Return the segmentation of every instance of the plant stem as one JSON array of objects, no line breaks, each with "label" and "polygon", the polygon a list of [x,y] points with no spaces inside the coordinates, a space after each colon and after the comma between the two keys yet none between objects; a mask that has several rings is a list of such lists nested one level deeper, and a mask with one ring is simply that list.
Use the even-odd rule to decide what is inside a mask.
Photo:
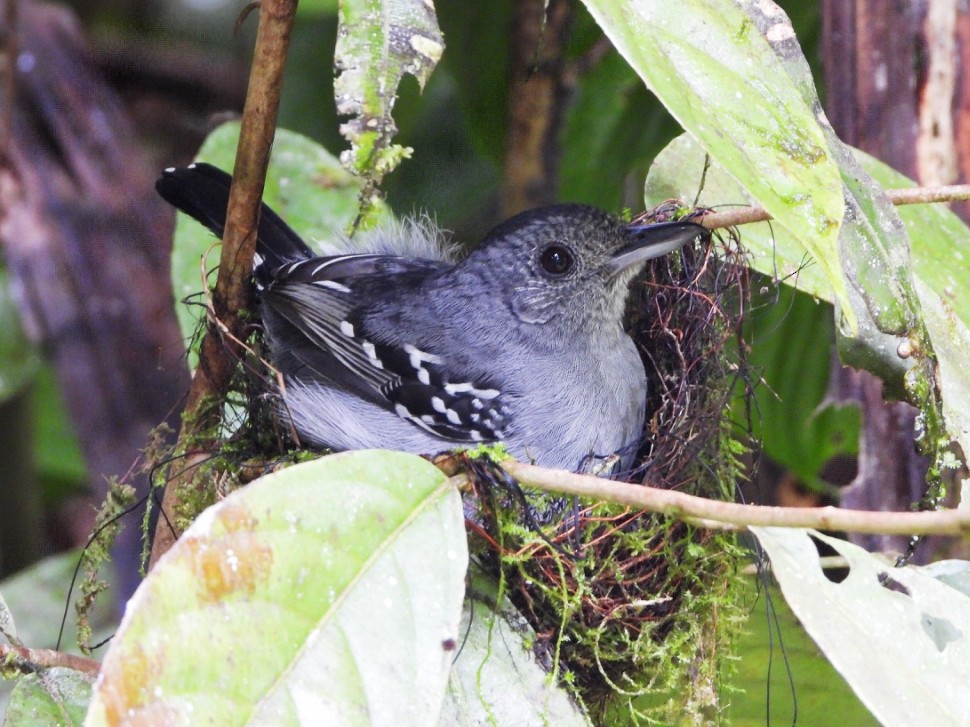
[{"label": "plant stem", "polygon": [[970,535],[970,510],[950,510],[919,512],[897,512],[848,510],[834,507],[803,508],[748,505],[712,500],[675,491],[613,481],[592,476],[542,468],[506,459],[501,464],[502,468],[524,485],[538,489],[613,502],[671,516],[702,527],[741,530],[753,525],[810,528],[853,532],[910,535],[921,534]]},{"label": "plant stem", "polygon": [[[970,185],[949,185],[938,187],[926,187],[884,190],[890,200],[895,205],[923,204],[970,200]],[[724,211],[712,212],[701,217],[698,221],[711,230],[770,220],[772,216],[761,207],[747,206]]]},{"label": "plant stem", "polygon": [[[262,0],[254,55],[238,144],[218,274],[208,326],[200,348],[200,357],[187,398],[176,454],[198,447],[198,439],[207,439],[219,428],[224,398],[231,380],[239,351],[235,340],[245,339],[243,314],[250,306],[251,288],[249,277],[252,271],[259,211],[270,154],[274,137],[288,44],[296,12],[297,0]],[[180,499],[178,492],[182,486],[190,486],[190,480],[176,476],[167,483],[162,508],[167,517],[160,518],[156,529],[149,568],[167,551],[178,536],[166,523],[174,522]]]},{"label": "plant stem", "polygon": [[0,644],[0,663],[8,664],[18,671],[25,673],[33,673],[45,668],[56,667],[66,667],[91,676],[97,676],[100,670],[100,662],[80,656],[48,649],[34,649],[21,646]]}]

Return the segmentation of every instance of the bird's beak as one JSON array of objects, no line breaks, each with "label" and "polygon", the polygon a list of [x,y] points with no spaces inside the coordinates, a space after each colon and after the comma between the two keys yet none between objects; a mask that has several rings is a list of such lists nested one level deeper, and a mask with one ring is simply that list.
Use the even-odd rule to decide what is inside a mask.
[{"label": "bird's beak", "polygon": [[619,250],[612,258],[612,264],[615,272],[619,272],[633,265],[668,254],[700,236],[708,235],[709,231],[701,225],[686,221],[646,224],[632,224],[627,228],[631,242]]}]

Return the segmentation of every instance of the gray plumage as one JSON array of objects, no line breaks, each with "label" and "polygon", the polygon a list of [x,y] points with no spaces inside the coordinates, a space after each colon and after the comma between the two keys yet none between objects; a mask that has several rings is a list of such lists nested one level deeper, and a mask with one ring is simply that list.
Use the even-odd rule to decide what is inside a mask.
[{"label": "gray plumage", "polygon": [[[383,448],[428,453],[502,440],[513,455],[545,466],[578,469],[591,458],[618,453],[629,465],[641,436],[647,382],[640,356],[621,324],[629,285],[646,260],[680,247],[705,231],[691,222],[631,227],[594,207],[562,205],[525,212],[496,227],[463,259],[454,264],[438,230],[428,220],[400,224],[353,243],[353,255],[331,246],[328,257],[316,257],[281,220],[265,208],[258,235],[256,280],[260,290],[260,310],[273,363],[284,375],[286,413],[304,444],[338,449]],[[184,170],[167,170],[157,186],[164,197],[220,234],[228,195],[228,175],[201,163]]]}]

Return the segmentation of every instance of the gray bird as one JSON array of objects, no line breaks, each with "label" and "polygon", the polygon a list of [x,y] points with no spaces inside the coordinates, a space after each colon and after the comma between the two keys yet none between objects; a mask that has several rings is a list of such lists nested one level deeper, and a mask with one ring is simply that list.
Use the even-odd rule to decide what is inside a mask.
[{"label": "gray bird", "polygon": [[[502,440],[512,455],[545,466],[577,470],[592,459],[619,453],[623,467],[631,463],[642,433],[647,382],[639,352],[622,326],[629,285],[646,260],[663,255],[708,232],[701,226],[687,221],[631,226],[596,208],[579,205],[548,206],[519,214],[493,229],[467,256],[455,263],[432,225],[412,222],[353,245],[358,252],[319,257],[265,204],[258,229],[254,276],[271,361],[283,374],[285,413],[304,444],[335,449],[386,448],[425,454]],[[222,236],[231,177],[209,164],[166,170],[155,187],[167,201]]]}]

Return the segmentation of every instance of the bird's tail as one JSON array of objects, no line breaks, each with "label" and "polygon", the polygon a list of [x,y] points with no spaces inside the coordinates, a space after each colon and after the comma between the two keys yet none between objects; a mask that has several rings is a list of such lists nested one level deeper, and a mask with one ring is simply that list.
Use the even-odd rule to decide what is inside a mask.
[{"label": "bird's tail", "polygon": [[[201,162],[182,168],[167,168],[156,182],[156,190],[167,202],[195,219],[221,238],[224,233],[231,181],[231,176],[217,167]],[[257,280],[270,278],[274,272],[286,264],[312,257],[314,253],[293,229],[287,225],[268,205],[262,204],[258,223],[255,273]]]}]

